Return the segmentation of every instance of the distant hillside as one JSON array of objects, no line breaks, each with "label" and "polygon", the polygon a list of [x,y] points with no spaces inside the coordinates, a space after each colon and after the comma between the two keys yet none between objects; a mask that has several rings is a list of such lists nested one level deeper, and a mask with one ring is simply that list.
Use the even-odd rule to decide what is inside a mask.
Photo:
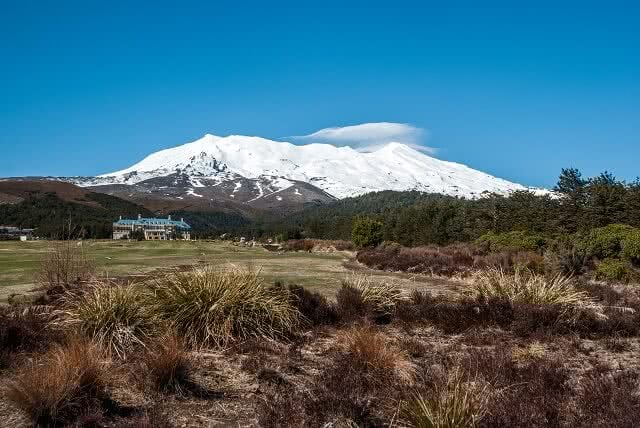
[{"label": "distant hillside", "polygon": [[[70,235],[91,238],[107,238],[111,236],[111,224],[119,215],[133,217],[139,214],[153,217],[153,213],[141,206],[113,196],[93,192],[65,182],[37,180],[0,180],[0,224],[19,226],[25,228],[36,228],[37,235],[45,237],[62,237]],[[71,232],[68,231],[71,224]]]}]

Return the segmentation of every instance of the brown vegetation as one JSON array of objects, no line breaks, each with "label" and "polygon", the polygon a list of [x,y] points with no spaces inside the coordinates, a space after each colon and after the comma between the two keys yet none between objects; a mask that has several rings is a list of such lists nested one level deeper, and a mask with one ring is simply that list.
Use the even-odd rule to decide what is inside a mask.
[{"label": "brown vegetation", "polygon": [[108,397],[107,388],[108,380],[107,363],[98,347],[84,340],[73,340],[64,346],[59,346],[22,367],[10,382],[6,393],[9,400],[26,413],[36,426],[54,426],[72,424],[81,416],[101,408],[102,404]]},{"label": "brown vegetation", "polygon": [[[425,427],[566,426],[631,427],[640,416],[640,365],[636,357],[640,347],[640,291],[632,286],[615,286],[560,277],[546,277],[532,272],[489,270],[470,277],[466,294],[434,294],[416,290],[409,294],[391,284],[364,277],[346,278],[334,301],[297,285],[266,286],[254,272],[203,270],[172,272],[149,285],[95,284],[73,290],[57,301],[54,319],[36,307],[7,309],[0,313],[0,343],[13,354],[23,355],[0,382],[11,405],[32,423],[44,426],[161,426],[256,425],[268,427],[333,426],[408,426]],[[63,339],[58,333],[61,328],[82,338]],[[172,333],[156,335],[173,326]],[[8,411],[0,405],[1,418]]]},{"label": "brown vegetation", "polygon": [[442,247],[429,246],[425,247],[403,247],[397,244],[384,244],[375,248],[365,249],[358,252],[357,257],[358,261],[371,268],[388,271],[415,273],[443,276],[467,276],[476,271],[489,268],[496,268],[511,272],[518,268],[524,268],[540,272],[544,270],[544,258],[535,252],[527,251],[508,250],[491,253],[480,247],[472,244],[459,244]]}]

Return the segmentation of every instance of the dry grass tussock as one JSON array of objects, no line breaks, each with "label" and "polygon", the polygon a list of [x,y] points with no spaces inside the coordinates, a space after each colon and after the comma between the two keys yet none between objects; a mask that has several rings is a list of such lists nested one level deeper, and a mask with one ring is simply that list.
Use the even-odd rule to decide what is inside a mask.
[{"label": "dry grass tussock", "polygon": [[192,391],[195,384],[192,378],[194,370],[194,359],[185,347],[183,339],[173,334],[167,334],[158,338],[149,346],[144,354],[144,359],[142,363],[153,388],[157,391],[175,393],[179,395],[185,395]]},{"label": "dry grass tussock", "polygon": [[69,292],[64,295],[60,308],[55,311],[56,323],[61,327],[70,328],[83,336],[91,338],[106,349],[110,350],[122,358],[126,357],[127,352],[138,346],[143,346],[156,327],[156,322],[145,301],[145,295],[141,288],[133,285],[125,285],[94,281],[88,288],[80,293]]},{"label": "dry grass tussock", "polygon": [[409,301],[409,296],[406,291],[393,282],[383,282],[375,281],[373,277],[362,274],[353,274],[345,279],[342,283],[343,287],[351,288],[360,292],[364,304],[375,313],[380,314],[393,314],[398,303]]},{"label": "dry grass tussock", "polygon": [[17,407],[24,411],[31,419],[36,426],[57,426],[73,423],[80,415],[100,406],[103,400],[108,397],[106,390],[108,361],[96,345],[80,339],[70,340],[66,346],[58,346],[21,368],[10,381],[6,393],[7,398]]},{"label": "dry grass tussock", "polygon": [[338,340],[344,353],[349,356],[349,360],[353,369],[364,374],[369,373],[383,378],[385,374],[389,377],[404,383],[411,383],[415,376],[416,367],[411,362],[407,353],[390,342],[385,335],[367,326],[357,326],[341,332]]},{"label": "dry grass tussock", "polygon": [[556,275],[550,278],[533,273],[527,270],[517,270],[512,275],[498,269],[491,269],[474,274],[471,284],[471,292],[478,298],[489,300],[505,300],[515,304],[552,305],[576,309],[588,309],[604,318],[603,308],[585,291],[578,290],[575,286],[571,277],[560,275]]},{"label": "dry grass tussock", "polygon": [[287,336],[300,325],[300,312],[292,305],[290,293],[285,289],[266,286],[256,272],[234,268],[226,270],[206,266],[183,272],[177,271],[156,279],[149,285],[151,292],[149,303],[152,312],[171,329],[185,338],[187,346],[200,347],[209,345],[222,346],[234,339],[244,339],[254,337],[281,338]]},{"label": "dry grass tussock", "polygon": [[418,428],[461,428],[476,427],[485,414],[488,397],[486,387],[481,386],[480,382],[466,380],[460,370],[453,370],[442,384],[437,386],[430,392],[430,398],[426,398],[420,393],[415,393],[415,398],[405,406],[405,415],[408,426]]}]

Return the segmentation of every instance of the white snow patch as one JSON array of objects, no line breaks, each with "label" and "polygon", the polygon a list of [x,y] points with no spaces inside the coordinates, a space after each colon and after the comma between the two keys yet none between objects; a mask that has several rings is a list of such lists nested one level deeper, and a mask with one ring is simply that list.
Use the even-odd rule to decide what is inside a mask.
[{"label": "white snow patch", "polygon": [[[226,182],[243,178],[260,180],[265,188],[263,197],[292,186],[296,181],[307,182],[338,198],[349,197],[380,190],[414,190],[474,198],[481,197],[484,191],[507,195],[516,190],[545,191],[541,189],[528,189],[524,186],[491,176],[461,164],[436,159],[405,144],[394,142],[388,143],[372,151],[362,152],[347,146],[339,147],[328,144],[309,144],[300,146],[256,137],[236,136],[219,137],[207,134],[202,138],[193,142],[154,153],[127,169],[88,179],[77,179],[77,183],[84,186],[103,184],[134,184],[150,178],[172,175],[178,170],[189,175],[195,188],[206,178]],[[234,194],[241,186],[241,182],[235,181]]]},{"label": "white snow patch", "polygon": [[202,197],[204,196],[196,193],[195,193],[194,189],[188,189],[187,191],[187,195],[189,195],[197,197]]}]

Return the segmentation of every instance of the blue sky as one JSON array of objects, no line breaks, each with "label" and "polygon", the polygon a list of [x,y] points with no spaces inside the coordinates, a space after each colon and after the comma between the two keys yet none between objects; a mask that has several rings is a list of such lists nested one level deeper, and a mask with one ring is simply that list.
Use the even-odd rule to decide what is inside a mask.
[{"label": "blue sky", "polygon": [[37,175],[92,175],[125,168],[153,151],[191,141],[207,133],[256,135],[276,139],[309,134],[323,128],[382,121],[407,123],[427,131],[425,145],[437,148],[436,157],[461,162],[501,177],[530,185],[553,186],[561,167],[578,167],[588,176],[607,170],[630,181],[640,174],[640,7],[636,1],[526,2],[458,1],[276,2],[225,1],[185,2],[112,1],[3,2],[0,17],[0,148],[4,159],[0,164],[0,176]]}]

